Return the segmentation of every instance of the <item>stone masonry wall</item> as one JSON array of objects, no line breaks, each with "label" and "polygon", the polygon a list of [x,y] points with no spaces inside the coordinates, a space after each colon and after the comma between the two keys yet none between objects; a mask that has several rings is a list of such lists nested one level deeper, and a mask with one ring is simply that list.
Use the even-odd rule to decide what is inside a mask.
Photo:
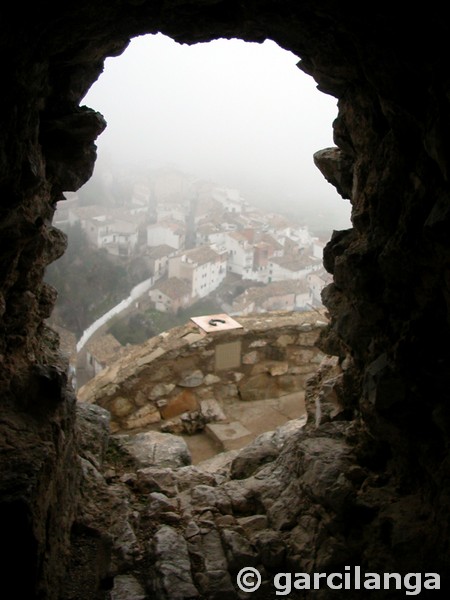
[{"label": "stone masonry wall", "polygon": [[319,336],[327,324],[323,311],[303,313],[272,312],[254,316],[236,317],[242,328],[211,333],[206,333],[192,322],[168,331],[131,350],[128,354],[111,365],[80,389],[78,400],[95,403],[109,410],[111,414],[111,431],[133,430],[176,417],[185,412],[200,410],[202,401],[215,400],[222,406],[232,402],[277,398],[305,388],[305,382],[317,369],[324,355],[316,345]]}]

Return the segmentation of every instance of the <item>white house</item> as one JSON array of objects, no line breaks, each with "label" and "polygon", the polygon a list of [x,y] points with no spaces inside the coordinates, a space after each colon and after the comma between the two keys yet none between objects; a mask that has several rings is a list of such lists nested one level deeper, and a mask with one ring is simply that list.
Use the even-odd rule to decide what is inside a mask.
[{"label": "white house", "polygon": [[129,211],[119,210],[110,210],[102,206],[94,205],[82,207],[73,205],[69,207],[68,214],[68,222],[72,225],[79,222],[87,237],[89,243],[96,248],[104,248],[111,254],[122,256],[131,256],[135,250],[138,243],[138,232],[141,219],[140,215],[134,216]]},{"label": "white house", "polygon": [[289,226],[281,232],[285,237],[287,237],[299,246],[304,248],[310,246],[313,242],[314,239],[311,235],[307,227],[303,226]]},{"label": "white house", "polygon": [[97,248],[101,248],[113,242],[114,220],[104,215],[100,215],[90,218],[82,220],[82,226],[90,243]]},{"label": "white house", "polygon": [[221,222],[221,217],[223,213],[223,208],[221,204],[211,196],[211,192],[203,194],[197,194],[197,197],[191,198],[191,208],[195,223],[198,224],[204,222],[210,222],[217,225]]},{"label": "white house", "polygon": [[86,233],[89,242],[97,248],[104,248],[111,254],[119,256],[131,256],[135,250],[138,242],[138,224],[131,222],[112,218],[105,215],[101,215],[89,219],[85,219],[83,228]]},{"label": "white house", "polygon": [[78,222],[80,223],[83,229],[86,229],[87,222],[95,218],[97,218],[105,220],[107,217],[107,209],[103,206],[97,205],[83,206],[79,206],[78,203],[73,203],[69,206],[68,215],[68,221],[71,226]]},{"label": "white house", "polygon": [[307,310],[310,300],[308,285],[306,280],[290,280],[271,283],[261,287],[255,287],[249,288],[235,299],[232,305],[232,314],[247,314],[282,310],[286,311],[303,310]]},{"label": "white house", "polygon": [[90,378],[94,377],[101,371],[109,365],[115,360],[120,357],[124,349],[123,347],[113,335],[109,334],[106,334],[99,337],[95,337],[86,344],[85,367],[86,375]]},{"label": "white house", "polygon": [[264,230],[271,233],[282,243],[282,239],[286,236],[287,231],[289,231],[291,224],[287,218],[282,215],[275,213],[270,213],[265,215],[265,221]]},{"label": "white house", "polygon": [[228,271],[235,273],[244,278],[249,278],[253,269],[254,257],[254,248],[253,244],[249,239],[249,235],[240,231],[226,233],[224,242],[228,255]]},{"label": "white house", "polygon": [[185,204],[179,203],[165,203],[161,202],[156,205],[156,222],[171,221],[183,223],[186,221],[186,217],[188,213],[188,208]]},{"label": "white house", "polygon": [[180,309],[187,307],[192,303],[192,291],[190,283],[186,280],[175,277],[172,277],[158,281],[148,292],[149,297],[154,303],[157,310],[164,312],[176,313]]},{"label": "white house", "polygon": [[212,223],[204,223],[197,226],[196,231],[196,246],[207,245],[211,245],[220,246],[224,245],[225,237],[225,233],[216,225]]},{"label": "white house", "polygon": [[208,246],[201,246],[181,253],[176,256],[169,259],[169,267],[168,272],[169,278],[174,277],[186,280],[190,283],[192,291],[192,297],[202,298],[214,291],[220,284],[226,276],[226,252],[221,253]]},{"label": "white house", "polygon": [[147,228],[147,245],[153,247],[153,246],[166,245],[170,246],[178,250],[182,250],[185,246],[186,231],[185,226],[182,222],[168,220],[146,226]]},{"label": "white house", "polygon": [[174,255],[177,252],[174,248],[164,244],[155,247],[151,247],[147,249],[145,256],[148,261],[149,266],[153,274],[154,280],[160,279],[162,277],[168,272],[168,265],[169,257]]},{"label": "white house", "polygon": [[63,227],[66,225],[70,224],[70,209],[77,209],[79,202],[78,196],[74,193],[70,192],[65,192],[64,195],[66,199],[58,201],[56,205],[56,210],[54,214],[53,220],[53,224],[58,227]]},{"label": "white house", "polygon": [[289,280],[297,280],[305,278],[310,273],[321,268],[322,264],[320,260],[309,256],[299,255],[297,256],[287,256],[272,258],[269,263],[268,278],[268,283],[273,282]]},{"label": "white house", "polygon": [[143,181],[134,183],[132,192],[131,205],[138,207],[148,207],[150,203],[151,194],[151,190],[149,184]]},{"label": "white house", "polygon": [[212,195],[214,199],[220,203],[225,211],[231,213],[240,213],[244,211],[246,206],[246,203],[243,198],[242,198],[238,189],[224,188],[215,188]]},{"label": "white house", "polygon": [[131,256],[135,251],[138,241],[138,227],[136,223],[119,219],[117,219],[112,222],[112,242],[103,245],[110,254],[120,256]]}]

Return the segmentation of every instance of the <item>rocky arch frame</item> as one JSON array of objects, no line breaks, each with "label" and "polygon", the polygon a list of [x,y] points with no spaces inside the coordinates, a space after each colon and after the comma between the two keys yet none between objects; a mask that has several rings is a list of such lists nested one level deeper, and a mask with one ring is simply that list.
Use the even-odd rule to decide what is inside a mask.
[{"label": "rocky arch frame", "polygon": [[[57,341],[42,323],[54,305],[55,292],[41,281],[45,267],[65,250],[65,237],[51,226],[54,207],[64,191],[76,189],[91,176],[95,155],[94,140],[106,125],[96,112],[79,107],[79,101],[99,74],[105,57],[121,53],[132,36],[160,31],[181,42],[194,43],[220,37],[236,37],[257,42],[269,37],[302,58],[302,69],[314,77],[320,89],[339,98],[339,115],[334,125],[335,151],[316,157],[322,172],[352,204],[352,229],[333,234],[323,261],[335,279],[324,295],[332,323],[321,341],[324,349],[339,357],[344,368],[341,392],[346,439],[363,482],[355,498],[334,523],[344,548],[360,553],[365,564],[424,572],[448,570],[448,444],[450,432],[448,377],[450,363],[449,336],[449,157],[447,142],[450,126],[448,64],[445,47],[449,27],[439,11],[412,9],[396,18],[387,3],[367,3],[351,10],[329,0],[302,2],[194,0],[87,2],[83,0],[55,7],[50,3],[36,3],[24,15],[18,5],[1,10],[1,59],[4,87],[1,97],[0,160],[0,338],[2,419],[0,424],[1,496],[0,514],[6,527],[2,542],[10,558],[4,565],[4,582],[11,581],[11,565],[22,559],[21,549],[26,548],[22,581],[13,581],[16,591],[40,598],[58,598],[81,474],[77,457],[74,399],[66,387],[64,366],[58,356]],[[312,437],[332,439],[341,433],[333,421],[309,432]],[[333,510],[323,505],[324,518]],[[354,519],[343,518],[353,511]]]}]

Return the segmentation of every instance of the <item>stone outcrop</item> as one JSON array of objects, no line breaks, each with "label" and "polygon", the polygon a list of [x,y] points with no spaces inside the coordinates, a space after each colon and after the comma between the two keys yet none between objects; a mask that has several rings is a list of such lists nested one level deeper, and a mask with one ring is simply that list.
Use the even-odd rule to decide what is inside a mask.
[{"label": "stone outcrop", "polygon": [[191,458],[190,453],[185,441],[181,437],[165,433],[154,431],[149,431],[130,436],[121,436],[116,439],[123,449],[128,452],[138,465],[144,468],[148,466],[177,467],[191,464]]},{"label": "stone outcrop", "polygon": [[[240,451],[225,454],[223,463],[211,471],[209,464],[183,465],[184,455],[176,436],[154,432],[132,436],[113,436],[109,441],[103,436],[94,440],[95,421],[103,432],[108,413],[96,405],[82,403],[77,406],[82,416],[80,432],[83,466],[82,500],[75,525],[96,535],[98,556],[109,555],[108,572],[96,562],[81,573],[71,566],[75,573],[63,595],[63,600],[92,586],[93,568],[101,581],[112,581],[111,598],[118,597],[126,590],[143,598],[232,600],[242,598],[236,583],[236,575],[242,567],[255,567],[261,575],[261,587],[255,598],[273,598],[273,578],[277,572],[325,572],[334,564],[361,564],[368,571],[382,570],[385,554],[389,558],[390,570],[401,572],[410,565],[410,552],[406,561],[404,553],[418,531],[406,532],[403,528],[413,523],[412,514],[420,514],[420,523],[430,522],[414,497],[404,496],[394,487],[388,486],[377,470],[360,464],[354,445],[359,426],[338,412],[326,410],[339,394],[341,369],[336,361],[327,358],[307,384],[308,422],[299,419],[261,435]],[[318,592],[294,591],[288,597],[314,598]],[[156,452],[152,437],[155,433],[167,439]],[[361,598],[359,591],[345,590],[349,598]],[[422,554],[419,560],[423,570],[429,565]],[[385,528],[390,528],[392,538],[386,537]],[[319,424],[317,413],[324,417]],[[361,522],[365,526],[361,537]]]},{"label": "stone outcrop", "polygon": [[[301,2],[197,0],[67,2],[61,3],[7,4],[1,9],[0,34],[2,86],[0,118],[0,374],[2,417],[0,424],[2,544],[7,560],[1,563],[1,584],[19,597],[50,599],[78,597],[66,587],[77,583],[83,599],[103,597],[112,585],[115,596],[152,589],[162,597],[173,592],[173,577],[161,567],[165,539],[181,534],[172,510],[159,510],[168,520],[152,530],[153,515],[142,523],[154,574],[141,581],[131,570],[141,550],[127,506],[135,502],[122,485],[112,489],[92,459],[76,448],[75,405],[58,352],[58,340],[45,326],[57,293],[42,282],[45,267],[65,250],[65,237],[51,225],[55,204],[66,190],[75,190],[91,175],[95,157],[95,139],[106,123],[93,109],[80,107],[83,97],[102,70],[105,58],[122,52],[132,36],[161,31],[186,44],[232,36],[255,42],[271,39],[300,57],[299,67],[315,79],[320,90],[337,98],[339,113],[333,127],[336,150],[315,158],[324,175],[352,202],[352,229],[333,233],[323,260],[334,281],[322,295],[330,315],[330,325],[321,338],[322,351],[337,357],[341,373],[330,373],[322,394],[308,396],[316,408],[304,435],[289,441],[276,461],[246,480],[230,481],[217,497],[207,495],[215,486],[198,484],[190,505],[208,508],[189,529],[192,540],[186,551],[195,563],[191,582],[209,598],[233,585],[229,568],[235,569],[240,559],[259,561],[267,567],[338,569],[352,561],[379,570],[449,573],[448,452],[450,429],[448,374],[450,369],[449,266],[449,151],[448,18],[435,4],[411,5],[402,12],[381,1],[349,6],[328,0]],[[260,516],[262,508],[270,529],[246,540],[233,519]],[[103,510],[88,503],[94,489],[105,502]],[[70,561],[70,579],[63,576]]]}]

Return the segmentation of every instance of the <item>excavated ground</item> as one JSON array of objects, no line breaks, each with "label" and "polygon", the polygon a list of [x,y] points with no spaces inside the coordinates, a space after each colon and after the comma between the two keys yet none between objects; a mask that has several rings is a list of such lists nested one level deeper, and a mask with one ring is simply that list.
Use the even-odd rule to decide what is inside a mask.
[{"label": "excavated ground", "polygon": [[224,451],[239,450],[248,444],[259,435],[265,432],[271,431],[291,420],[306,416],[304,396],[304,392],[297,392],[279,398],[241,403],[237,403],[227,406],[226,411],[228,423],[218,423],[212,426],[207,426],[206,431],[192,435],[183,435],[191,453],[193,465],[211,458]]}]

